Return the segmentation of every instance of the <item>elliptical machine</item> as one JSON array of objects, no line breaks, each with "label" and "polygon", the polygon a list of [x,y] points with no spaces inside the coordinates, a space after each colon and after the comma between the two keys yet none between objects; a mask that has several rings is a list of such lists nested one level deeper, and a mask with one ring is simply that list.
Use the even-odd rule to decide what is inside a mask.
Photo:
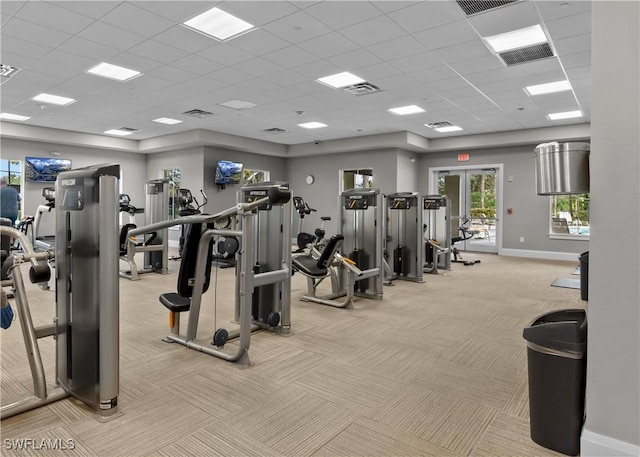
[{"label": "elliptical machine", "polygon": [[[297,244],[298,248],[292,252],[296,253],[300,253],[317,239],[317,233],[316,235],[308,233],[302,231],[303,222],[306,215],[310,215],[312,212],[316,212],[316,209],[312,208],[299,196],[293,196],[293,202],[294,206],[299,215],[299,220],[297,234]],[[322,236],[324,236],[324,230],[322,230]],[[320,228],[315,231],[321,230]]]},{"label": "elliptical machine", "polygon": [[451,252],[453,256],[452,262],[461,263],[466,266],[470,266],[482,262],[478,259],[472,260],[464,260],[459,250],[455,245],[455,243],[462,241],[468,240],[474,237],[478,232],[470,229],[469,226],[471,222],[471,218],[465,218],[462,224],[457,228],[461,236],[451,237]]}]

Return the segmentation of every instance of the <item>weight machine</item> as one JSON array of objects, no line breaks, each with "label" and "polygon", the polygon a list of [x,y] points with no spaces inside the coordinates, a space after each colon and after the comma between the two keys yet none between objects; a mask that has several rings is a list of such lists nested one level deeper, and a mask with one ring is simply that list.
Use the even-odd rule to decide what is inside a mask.
[{"label": "weight machine", "polygon": [[422,231],[423,224],[422,219],[422,197],[416,192],[401,192],[387,195],[387,224],[389,236],[387,240],[387,252],[392,254],[392,264],[393,278],[419,282],[423,282],[423,251],[422,246],[423,242]]},{"label": "weight machine", "polygon": [[[116,242],[118,225],[117,196],[119,164],[104,164],[63,172],[57,178],[55,191],[59,201],[56,216],[56,251],[36,252],[25,233],[9,227],[1,227],[0,231],[17,239],[23,252],[14,254],[10,280],[1,282],[3,287],[9,286],[14,289],[16,310],[24,338],[26,351],[33,380],[33,395],[3,405],[0,412],[2,420],[67,397],[73,396],[92,408],[102,421],[118,416],[119,370],[119,292]],[[49,281],[50,271],[46,261],[56,257],[56,315],[52,324],[35,327],[32,320],[20,265],[25,262],[31,262],[29,277],[35,283]],[[56,344],[56,387],[48,389],[37,339],[54,336]]]},{"label": "weight machine", "polygon": [[48,226],[54,230],[52,231],[48,231],[47,234],[43,235],[43,227],[42,220],[45,215],[53,213],[51,218],[55,221],[55,207],[56,193],[54,187],[46,187],[42,189],[42,195],[47,202],[38,206],[34,220],[32,235],[33,235],[32,244],[35,248],[42,250],[51,250],[55,249],[55,224],[51,224]]},{"label": "weight machine", "polygon": [[[250,364],[248,352],[252,330],[268,329],[285,336],[290,333],[291,222],[290,191],[286,185],[275,183],[260,183],[255,185],[243,187],[239,193],[237,205],[215,214],[186,216],[134,229],[130,233],[135,236],[164,229],[174,225],[189,224],[178,280],[178,291],[160,295],[160,301],[169,311],[170,333],[163,338],[167,342],[174,342],[228,361],[237,362],[246,366]],[[202,297],[209,286],[213,245],[218,237],[236,237],[239,241],[236,254],[235,316],[240,328],[228,331],[222,328],[216,329],[211,341],[196,340]],[[238,230],[215,228],[216,221],[224,221],[231,217],[238,218]],[[180,314],[188,311],[188,321],[185,334],[180,334]],[[226,343],[233,338],[238,340],[233,349],[225,349]]]},{"label": "weight machine", "polygon": [[424,214],[424,234],[423,234],[425,254],[424,273],[438,274],[438,269],[451,270],[451,231],[450,222],[451,218],[450,213],[451,210],[448,197],[441,195],[427,195],[422,197]]},{"label": "weight machine", "polygon": [[[153,272],[164,274],[168,274],[168,230],[165,228],[152,233],[144,232],[143,241],[139,243],[133,233],[136,229],[130,225],[125,230],[124,226],[120,234],[120,259],[128,264],[128,270],[120,270],[120,276],[132,280],[139,280],[141,274]],[[145,186],[146,200],[145,225],[159,223],[167,220],[169,208],[168,189],[170,180],[166,179],[149,180]],[[138,269],[135,259],[136,252],[144,252],[144,258],[143,269]]]}]

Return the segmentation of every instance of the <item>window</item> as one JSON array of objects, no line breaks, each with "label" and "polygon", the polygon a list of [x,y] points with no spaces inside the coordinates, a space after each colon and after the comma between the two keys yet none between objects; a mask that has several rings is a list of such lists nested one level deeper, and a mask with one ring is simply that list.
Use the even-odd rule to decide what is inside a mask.
[{"label": "window", "polygon": [[[22,177],[22,161],[16,160],[8,160],[2,159],[0,162],[0,177],[6,179],[8,185],[16,189],[17,193],[21,193]],[[19,211],[18,220],[22,219],[21,202],[19,202]]]},{"label": "window", "polygon": [[552,237],[588,237],[590,233],[589,216],[589,206],[590,198],[589,194],[578,194],[574,195],[558,195],[550,197],[550,228],[549,235]]},{"label": "window", "polygon": [[243,184],[249,184],[269,181],[270,177],[270,172],[265,170],[258,170],[248,169],[244,168],[243,171]]},{"label": "window", "polygon": [[341,191],[352,189],[356,189],[373,188],[373,169],[351,169],[351,170],[342,170],[342,187]]},{"label": "window", "polygon": [[179,211],[180,209],[178,196],[181,183],[181,172],[180,168],[172,168],[170,169],[164,169],[162,174],[162,178],[169,180],[169,210],[168,219],[170,220],[179,217]]}]

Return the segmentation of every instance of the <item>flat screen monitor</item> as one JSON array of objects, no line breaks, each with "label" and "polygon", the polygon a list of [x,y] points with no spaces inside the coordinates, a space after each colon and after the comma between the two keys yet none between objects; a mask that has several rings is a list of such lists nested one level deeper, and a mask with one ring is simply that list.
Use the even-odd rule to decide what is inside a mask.
[{"label": "flat screen monitor", "polygon": [[30,157],[25,157],[25,178],[30,181],[37,182],[54,182],[60,172],[71,170],[71,159],[48,158]]},{"label": "flat screen monitor", "polygon": [[232,184],[236,184],[240,183],[242,178],[243,164],[241,163],[224,160],[217,161],[214,182],[219,185]]}]

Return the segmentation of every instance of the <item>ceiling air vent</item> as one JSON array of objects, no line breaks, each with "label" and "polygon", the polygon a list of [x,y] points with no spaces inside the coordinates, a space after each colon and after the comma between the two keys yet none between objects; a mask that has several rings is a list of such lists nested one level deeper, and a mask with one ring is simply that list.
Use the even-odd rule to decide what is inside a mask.
[{"label": "ceiling air vent", "polygon": [[479,13],[493,9],[513,3],[519,0],[456,0],[458,4],[467,16]]},{"label": "ceiling air vent", "polygon": [[214,114],[214,113],[198,109],[193,109],[182,113],[185,115],[198,118],[204,118],[215,115]]},{"label": "ceiling air vent", "polygon": [[429,123],[424,125],[426,126],[433,129],[453,126],[454,125],[447,121],[440,121],[442,122]]},{"label": "ceiling air vent", "polygon": [[535,45],[499,53],[499,55],[504,62],[508,66],[525,63],[550,57],[554,55],[549,43],[543,43]]},{"label": "ceiling air vent", "polygon": [[360,83],[342,88],[349,93],[358,96],[365,95],[381,91],[381,89],[371,83],[367,82]]},{"label": "ceiling air vent", "polygon": [[280,128],[274,127],[275,128],[270,128],[263,130],[263,131],[267,133],[278,134],[284,133],[287,131],[285,130]]}]

